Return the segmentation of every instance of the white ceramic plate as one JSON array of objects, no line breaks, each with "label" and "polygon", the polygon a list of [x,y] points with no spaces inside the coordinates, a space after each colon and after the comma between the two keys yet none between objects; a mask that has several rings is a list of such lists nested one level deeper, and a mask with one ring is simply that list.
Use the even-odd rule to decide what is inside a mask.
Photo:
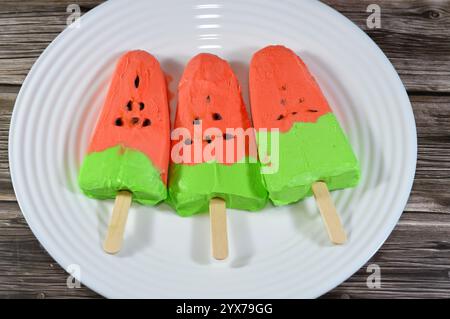
[{"label": "white ceramic plate", "polygon": [[[10,164],[13,183],[21,209],[34,233],[51,255],[66,269],[70,265],[79,265],[78,275],[83,283],[106,297],[245,298],[317,297],[338,285],[356,271],[374,254],[391,232],[403,210],[410,192],[416,164],[416,135],[414,118],[406,92],[396,72],[382,52],[366,35],[342,15],[317,1],[263,1],[259,0],[177,1],[124,1],[114,0],[99,6],[81,18],[80,28],[67,29],[45,51],[31,70],[16,101],[10,131]],[[183,67],[190,57],[202,51],[213,52],[229,60],[240,80],[247,101],[247,71],[252,53],[263,46],[275,43],[283,44],[294,49],[309,65],[348,135],[362,167],[362,179],[358,188],[334,192],[333,196],[349,236],[349,243],[339,247],[330,245],[320,217],[312,199],[291,206],[276,208],[270,206],[260,213],[229,211],[230,258],[222,263],[211,260],[209,249],[209,221],[207,215],[190,218],[177,217],[166,205],[155,208],[132,205],[123,250],[116,256],[106,255],[101,248],[113,202],[91,200],[82,195],[77,185],[77,173],[105,95],[115,62],[123,52],[133,49],[145,49],[157,56],[164,70],[173,78],[169,88],[174,92]]]}]

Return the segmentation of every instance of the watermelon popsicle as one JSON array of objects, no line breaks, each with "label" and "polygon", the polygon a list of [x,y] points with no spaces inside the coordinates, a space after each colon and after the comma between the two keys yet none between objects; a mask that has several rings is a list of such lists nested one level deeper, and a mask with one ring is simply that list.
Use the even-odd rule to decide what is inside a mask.
[{"label": "watermelon popsicle", "polygon": [[166,186],[168,165],[170,149],[170,127],[169,110],[165,77],[157,60],[147,52],[138,50],[126,53],[118,60],[105,102],[79,173],[79,185],[83,192],[91,198],[103,199],[116,198],[116,203],[104,247],[107,252],[116,253],[120,248],[128,210],[132,199],[141,204],[154,205],[166,198],[167,192]]},{"label": "watermelon popsicle", "polygon": [[[322,199],[318,203],[328,229],[333,226],[338,232],[340,224],[338,216],[329,210],[335,209],[328,195],[328,190],[341,189],[357,185],[360,174],[358,162],[344,133],[315,80],[302,60],[291,50],[282,46],[268,46],[255,53],[250,64],[250,97],[253,120],[258,140],[260,137],[259,130],[263,128],[279,128],[279,157],[278,171],[272,174],[264,174],[265,184],[272,202],[276,205],[283,205],[295,202],[314,193],[317,199]],[[336,242],[345,242],[345,235],[341,226],[340,233],[331,239]],[[323,213],[324,206],[329,207],[328,211]]]},{"label": "watermelon popsicle", "polygon": [[[253,211],[258,210],[265,206],[267,199],[267,193],[263,184],[256,152],[252,155],[249,144],[254,135],[242,98],[238,81],[228,63],[215,55],[202,53],[196,56],[188,63],[179,84],[178,93],[178,104],[175,121],[175,128],[171,135],[173,141],[169,179],[169,201],[180,216],[190,216],[194,214],[208,211],[209,204],[213,234],[213,255],[218,259],[226,258],[226,254],[216,254],[214,244],[214,218],[211,209],[217,207],[224,212],[224,207]],[[251,132],[243,141],[239,131]],[[245,149],[239,148],[239,139],[244,142]],[[182,130],[186,132],[182,135],[178,134]],[[215,148],[214,152],[209,152],[210,148]],[[222,214],[222,222],[226,221]]]}]

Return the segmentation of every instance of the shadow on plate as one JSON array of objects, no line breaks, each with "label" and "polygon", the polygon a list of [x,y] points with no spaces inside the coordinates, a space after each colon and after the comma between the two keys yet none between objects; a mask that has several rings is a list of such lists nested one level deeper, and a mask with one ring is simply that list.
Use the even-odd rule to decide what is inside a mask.
[{"label": "shadow on plate", "polygon": [[232,237],[232,241],[234,245],[230,247],[234,251],[230,251],[230,256],[233,256],[231,260],[231,268],[238,268],[243,267],[249,264],[254,253],[255,248],[251,234],[250,230],[251,226],[250,225],[251,217],[253,213],[244,211],[240,211],[229,214],[228,231],[230,237]]},{"label": "shadow on plate", "polygon": [[210,225],[209,214],[200,214],[190,217],[192,221],[191,255],[192,259],[197,263],[201,265],[207,265],[211,263],[210,242]]}]

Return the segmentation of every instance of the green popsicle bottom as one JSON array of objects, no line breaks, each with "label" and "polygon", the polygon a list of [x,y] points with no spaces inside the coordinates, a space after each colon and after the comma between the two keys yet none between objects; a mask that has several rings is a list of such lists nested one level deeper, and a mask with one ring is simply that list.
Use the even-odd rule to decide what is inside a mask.
[{"label": "green popsicle bottom", "polygon": [[[276,173],[263,175],[264,181],[271,200],[277,206],[284,205],[298,201],[312,194],[311,186],[315,182],[321,180],[325,182],[330,190],[341,189],[356,186],[360,177],[360,170],[358,162],[344,133],[341,128],[334,114],[328,113],[319,118],[315,123],[296,122],[288,132],[279,134],[279,168]],[[270,144],[271,136],[268,132],[268,149],[270,155]],[[261,134],[257,132],[257,139],[262,138]]]},{"label": "green popsicle bottom", "polygon": [[99,199],[108,199],[115,198],[118,191],[123,190],[129,190],[133,195],[133,200],[142,204],[149,205],[154,205],[165,199],[167,194],[166,187],[161,179],[159,170],[155,168],[147,156],[139,151],[118,146],[98,152],[93,152],[87,155],[84,160],[79,175],[79,185],[83,192],[89,197]]},{"label": "green popsicle bottom", "polygon": [[262,209],[265,205],[267,201],[267,193],[264,187],[260,173],[260,163],[248,163],[248,158],[245,158],[244,163],[237,163],[230,165],[226,165],[213,162],[192,165],[172,164],[170,168],[168,198],[168,202],[176,211],[181,216],[190,216],[197,213],[207,212],[209,209],[209,201],[215,197],[219,197],[225,200],[227,208],[254,211]]}]

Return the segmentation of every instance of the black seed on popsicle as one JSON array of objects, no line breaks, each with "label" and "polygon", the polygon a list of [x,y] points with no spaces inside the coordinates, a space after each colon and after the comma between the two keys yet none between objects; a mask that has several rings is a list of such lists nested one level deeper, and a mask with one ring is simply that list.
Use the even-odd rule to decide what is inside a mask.
[{"label": "black seed on popsicle", "polygon": [[296,115],[298,113],[296,112],[292,112],[292,115]]},{"label": "black seed on popsicle", "polygon": [[123,121],[122,118],[117,118],[115,121],[115,125],[118,126],[122,126],[123,125]]},{"label": "black seed on popsicle", "polygon": [[278,115],[280,116],[276,119],[278,120],[282,120],[284,117],[284,115]]},{"label": "black seed on popsicle", "polygon": [[224,139],[226,140],[230,140],[234,138],[234,137],[233,135],[228,133],[224,133],[223,136]]},{"label": "black seed on popsicle", "polygon": [[284,105],[282,106],[286,105],[286,98],[285,100],[284,98],[280,100],[281,105]]},{"label": "black seed on popsicle", "polygon": [[139,122],[139,118],[138,117],[134,117],[131,119],[131,123],[134,125],[138,124]]},{"label": "black seed on popsicle", "polygon": [[132,109],[132,101],[130,101],[128,102],[126,108],[127,106],[128,111],[131,111]]},{"label": "black seed on popsicle", "polygon": [[143,127],[150,126],[151,124],[151,120],[149,119],[145,119],[143,122],[143,126],[142,124]]},{"label": "black seed on popsicle", "polygon": [[140,80],[139,76],[136,76],[134,84],[137,89],[139,86]]},{"label": "black seed on popsicle", "polygon": [[140,109],[141,111],[145,108],[145,104],[142,102],[140,102],[139,105],[140,105]]},{"label": "black seed on popsicle", "polygon": [[213,113],[212,116],[213,120],[217,121],[218,120],[222,120],[222,116],[218,113]]},{"label": "black seed on popsicle", "polygon": [[211,97],[208,95],[206,98],[206,102],[209,103],[211,102]]},{"label": "black seed on popsicle", "polygon": [[303,98],[299,98],[298,102],[301,103],[303,103],[305,99]]},{"label": "black seed on popsicle", "polygon": [[313,113],[315,113],[319,111],[314,109],[313,109],[309,109],[306,111]]},{"label": "black seed on popsicle", "polygon": [[184,141],[185,145],[191,145],[192,144],[192,140],[188,138],[189,139],[187,139]]},{"label": "black seed on popsicle", "polygon": [[193,122],[194,125],[200,125],[200,121],[201,122],[199,117],[196,117]]},{"label": "black seed on popsicle", "polygon": [[287,87],[285,83],[284,85],[282,85],[281,89],[282,91],[286,91]]}]

